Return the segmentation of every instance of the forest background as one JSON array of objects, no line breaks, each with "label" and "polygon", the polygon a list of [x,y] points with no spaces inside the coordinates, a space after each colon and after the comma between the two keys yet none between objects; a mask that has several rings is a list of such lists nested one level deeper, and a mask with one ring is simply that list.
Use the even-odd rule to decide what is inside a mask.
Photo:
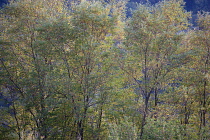
[{"label": "forest background", "polygon": [[[171,0],[144,2],[137,4],[132,1],[115,0],[105,1],[101,0],[91,1],[84,0],[80,1],[52,0],[13,0],[1,7],[0,24],[1,36],[0,40],[1,58],[0,84],[1,88],[0,125],[0,139],[6,140],[15,139],[39,139],[51,139],[84,140],[88,139],[99,140],[134,140],[143,139],[148,140],[177,139],[208,140],[210,136],[210,98],[210,76],[209,72],[210,54],[210,15],[208,11],[209,0],[194,0],[195,5],[179,0]],[[128,7],[133,8],[132,12]],[[201,9],[207,11],[197,11]]]}]

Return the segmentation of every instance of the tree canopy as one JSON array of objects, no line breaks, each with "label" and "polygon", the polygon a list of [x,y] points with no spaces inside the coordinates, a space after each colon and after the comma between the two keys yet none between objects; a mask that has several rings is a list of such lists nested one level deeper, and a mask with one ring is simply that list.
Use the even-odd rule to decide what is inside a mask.
[{"label": "tree canopy", "polygon": [[108,1],[96,0],[67,1],[63,0],[12,0],[0,10],[0,35],[1,62],[0,72],[1,76],[0,83],[0,139],[17,139],[21,140],[30,139],[45,140],[49,139],[96,140],[133,140],[192,139],[208,140],[210,136],[210,72],[210,12],[201,11],[197,13],[197,26],[192,28],[191,18],[193,14],[184,9],[185,4],[183,0],[166,0],[155,4],[147,3],[136,4],[131,16],[127,17],[127,2],[122,0],[112,0]]}]

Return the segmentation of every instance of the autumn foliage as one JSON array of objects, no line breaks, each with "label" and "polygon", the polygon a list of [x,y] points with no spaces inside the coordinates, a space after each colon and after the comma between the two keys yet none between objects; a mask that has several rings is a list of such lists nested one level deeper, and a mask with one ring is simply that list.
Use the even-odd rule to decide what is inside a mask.
[{"label": "autumn foliage", "polygon": [[202,11],[198,12],[197,25],[190,24],[191,13],[184,10],[184,2],[180,0],[165,0],[154,5],[148,4],[138,4],[131,17],[126,16],[126,1],[120,0],[105,1],[101,0],[76,0],[72,1],[62,0],[12,0],[0,10],[0,28],[1,32],[0,43],[1,54],[0,107],[0,139],[5,140],[16,139],[23,140],[42,139],[81,140],[136,140],[140,139],[149,140],[161,140],[165,139],[172,140],[178,139],[207,140],[210,136],[210,57],[210,13]]}]

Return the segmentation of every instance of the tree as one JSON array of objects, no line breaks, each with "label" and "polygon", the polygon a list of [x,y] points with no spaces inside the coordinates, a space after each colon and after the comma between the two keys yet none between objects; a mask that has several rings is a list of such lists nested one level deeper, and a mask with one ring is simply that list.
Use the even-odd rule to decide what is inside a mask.
[{"label": "tree", "polygon": [[[47,75],[52,71],[48,68],[52,66],[50,66],[48,59],[51,55],[46,55],[48,52],[48,50],[40,47],[38,35],[37,28],[41,26],[42,22],[49,20],[50,16],[62,9],[63,1],[54,1],[54,7],[48,7],[50,1],[41,1],[37,0],[35,1],[21,0],[23,1],[13,1],[2,10],[3,13],[1,14],[2,22],[1,28],[2,30],[2,52],[1,64],[3,68],[5,77],[4,76],[3,83],[4,87],[3,88],[7,89],[6,94],[10,94],[12,102],[12,108],[14,111],[14,117],[16,124],[16,131],[18,135],[19,139],[23,139],[28,136],[25,135],[26,131],[30,131],[33,136],[31,137],[36,137],[39,139],[43,138],[46,139],[49,131],[46,125],[50,109],[47,99],[49,97],[51,98],[53,93],[49,88],[47,84]],[[59,14],[62,15],[63,13]]]},{"label": "tree", "polygon": [[[7,85],[13,87],[10,90],[12,95],[13,90],[18,93],[13,98],[13,108],[16,112],[14,118],[16,122],[16,131],[20,139],[28,136],[21,136],[31,129],[33,135],[37,134],[37,139],[44,139],[57,138],[84,139],[84,137],[94,137],[99,140],[102,130],[102,118],[104,105],[111,87],[108,83],[110,81],[111,59],[111,49],[114,43],[113,39],[117,40],[121,37],[119,34],[121,30],[118,25],[122,23],[123,14],[122,9],[123,3],[114,2],[109,4],[97,1],[92,2],[86,1],[75,3],[70,3],[70,7],[66,7],[63,1],[56,0],[51,3],[48,1],[42,1],[38,0],[34,1],[23,0],[18,2],[12,1],[8,6],[3,9],[2,20],[3,18],[2,34],[3,38],[2,42],[3,46],[3,57],[1,60],[5,76],[4,81],[5,89]],[[24,117],[30,120],[27,124],[21,121]],[[69,131],[68,127],[69,127],[76,128]],[[58,120],[58,116],[64,120]],[[26,114],[23,118],[22,114]],[[4,93],[9,95],[9,92]]]},{"label": "tree", "polygon": [[9,104],[1,108],[0,119],[0,139],[75,139],[79,140],[92,139],[205,139],[209,137],[208,131],[209,123],[209,49],[209,13],[204,12],[198,13],[198,28],[190,29],[189,25],[190,14],[183,9],[184,4],[183,0],[165,0],[155,5],[145,4],[137,4],[137,9],[133,11],[132,17],[126,18],[126,1],[115,0],[107,2],[101,0],[97,1],[35,0],[12,1],[1,10],[0,20],[1,74],[0,106],[2,102]]},{"label": "tree", "polygon": [[[110,80],[109,75],[110,70],[111,66],[110,59],[111,50],[109,49],[113,46],[113,41],[112,41],[117,34],[117,29],[118,27],[114,24],[120,21],[120,17],[122,14],[117,12],[117,8],[115,8],[110,4],[104,4],[101,2],[90,2],[84,1],[72,8],[74,11],[72,14],[72,29],[73,35],[72,42],[74,45],[69,46],[71,50],[67,56],[72,56],[68,63],[76,70],[72,74],[74,80],[73,85],[77,86],[72,92],[75,99],[71,101],[75,104],[74,112],[76,120],[77,128],[77,136],[81,139],[88,136],[83,132],[88,129],[86,128],[90,129],[87,122],[90,118],[89,119],[88,114],[89,110],[96,110],[97,116],[93,116],[96,120],[96,127],[100,133],[102,121],[103,107],[106,100],[107,94],[108,94],[106,90],[110,88],[106,83]],[[93,137],[99,138],[98,136],[94,134]],[[110,13],[112,9],[114,12]]]},{"label": "tree", "polygon": [[199,136],[198,138],[202,139],[206,137],[206,130],[205,130],[207,123],[207,119],[206,119],[209,115],[207,112],[208,108],[209,108],[207,104],[209,99],[208,97],[209,87],[209,80],[208,76],[209,70],[209,54],[210,56],[209,49],[209,19],[209,13],[207,12],[202,12],[204,13],[199,12],[198,15],[198,25],[199,29],[192,31],[188,34],[188,41],[184,43],[194,54],[191,58],[192,59],[189,63],[189,65],[186,65],[185,69],[188,76],[184,79],[183,83],[186,82],[185,86],[189,88],[194,89],[194,95],[191,96],[194,97],[193,103],[194,102],[195,109],[192,114],[196,112],[197,119],[198,121],[192,123],[197,123],[198,128],[197,128]]},{"label": "tree", "polygon": [[177,48],[181,40],[182,35],[176,33],[180,32],[179,31],[187,29],[188,23],[189,13],[185,12],[183,8],[183,1],[165,1],[154,6],[144,5],[139,5],[139,8],[134,12],[132,17],[127,24],[128,26],[126,30],[126,45],[128,49],[129,53],[129,57],[130,64],[125,64],[128,66],[123,66],[126,73],[132,76],[133,80],[138,87],[139,90],[138,93],[139,98],[142,97],[144,103],[142,113],[143,114],[142,119],[140,130],[140,138],[142,138],[144,125],[146,124],[146,117],[148,116],[150,98],[154,92],[154,105],[157,106],[158,98],[158,90],[164,87],[167,82],[165,78],[166,76],[173,68],[178,66],[177,62],[170,67],[170,63],[174,63],[172,62],[171,57],[176,55]]}]

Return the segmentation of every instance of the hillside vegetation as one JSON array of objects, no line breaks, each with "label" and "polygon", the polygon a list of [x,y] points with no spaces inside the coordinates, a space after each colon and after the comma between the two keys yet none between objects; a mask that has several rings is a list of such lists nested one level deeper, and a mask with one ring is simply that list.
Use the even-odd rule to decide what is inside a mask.
[{"label": "hillside vegetation", "polygon": [[119,0],[104,1],[100,0],[93,1],[83,0],[79,1],[53,0],[20,0],[12,2],[0,9],[0,42],[1,56],[0,61],[1,69],[0,91],[1,95],[0,118],[0,139],[7,140],[104,140],[209,140],[210,134],[210,15],[207,11],[197,12],[197,28],[190,24],[192,13],[185,11],[183,0],[165,0],[154,5],[148,3],[142,4],[137,4],[136,9],[132,11],[131,17],[126,16],[127,2]]}]

